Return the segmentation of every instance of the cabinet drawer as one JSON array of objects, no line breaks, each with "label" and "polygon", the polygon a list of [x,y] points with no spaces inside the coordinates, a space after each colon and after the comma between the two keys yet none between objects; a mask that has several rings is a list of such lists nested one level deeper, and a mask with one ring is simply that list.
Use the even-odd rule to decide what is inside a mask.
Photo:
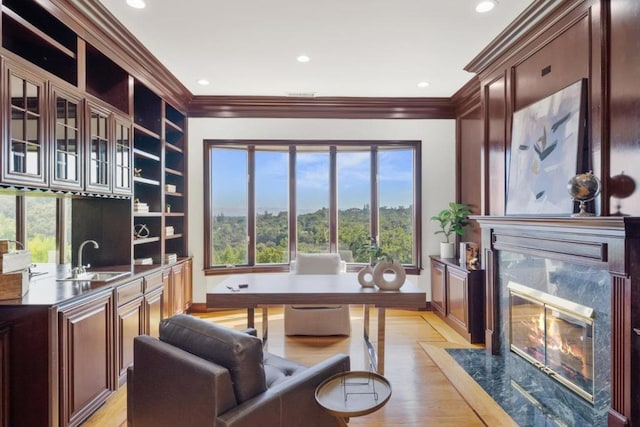
[{"label": "cabinet drawer", "polygon": [[148,275],[144,277],[144,292],[147,293],[163,286],[162,272],[158,270],[158,272]]},{"label": "cabinet drawer", "polygon": [[138,279],[133,281],[126,284],[120,286],[116,288],[116,299],[117,307],[132,300],[138,297],[142,296],[143,290],[143,279]]}]

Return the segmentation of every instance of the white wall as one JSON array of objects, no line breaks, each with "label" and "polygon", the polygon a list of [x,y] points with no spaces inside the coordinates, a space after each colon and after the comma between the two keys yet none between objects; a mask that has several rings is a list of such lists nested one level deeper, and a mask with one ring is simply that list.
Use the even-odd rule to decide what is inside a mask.
[{"label": "white wall", "polygon": [[362,140],[422,140],[422,181],[423,228],[422,233],[424,270],[420,276],[409,276],[412,280],[427,291],[427,299],[430,300],[430,284],[428,255],[438,253],[440,239],[432,234],[436,230],[435,223],[428,219],[455,199],[455,120],[366,120],[344,119],[231,119],[193,118],[188,120],[189,149],[188,154],[188,218],[189,252],[193,257],[193,302],[204,304],[207,287],[219,283],[225,276],[205,276],[203,272],[204,262],[204,200],[203,139],[283,139]]}]

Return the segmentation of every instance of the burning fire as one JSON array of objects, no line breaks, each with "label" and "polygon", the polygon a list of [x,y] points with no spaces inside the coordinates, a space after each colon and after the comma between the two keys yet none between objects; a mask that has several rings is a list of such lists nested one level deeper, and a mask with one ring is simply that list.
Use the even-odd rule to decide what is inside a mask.
[{"label": "burning fire", "polygon": [[539,315],[530,317],[530,319],[521,322],[528,332],[527,334],[528,342],[527,348],[532,356],[541,362],[545,362],[545,340],[546,342],[546,364],[556,370],[560,369],[565,377],[573,377],[577,373],[590,380],[591,374],[589,369],[591,364],[587,357],[585,349],[590,343],[585,342],[584,329],[551,315],[545,324],[545,315],[542,311]]}]

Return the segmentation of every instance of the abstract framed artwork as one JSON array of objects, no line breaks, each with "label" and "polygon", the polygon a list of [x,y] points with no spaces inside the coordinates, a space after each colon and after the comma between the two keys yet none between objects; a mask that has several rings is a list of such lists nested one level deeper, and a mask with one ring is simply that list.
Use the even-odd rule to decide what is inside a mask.
[{"label": "abstract framed artwork", "polygon": [[567,216],[573,213],[574,203],[567,191],[567,183],[582,167],[585,127],[586,95],[586,79],[582,79],[555,93],[513,113],[511,152],[509,166],[505,215],[518,215]]}]

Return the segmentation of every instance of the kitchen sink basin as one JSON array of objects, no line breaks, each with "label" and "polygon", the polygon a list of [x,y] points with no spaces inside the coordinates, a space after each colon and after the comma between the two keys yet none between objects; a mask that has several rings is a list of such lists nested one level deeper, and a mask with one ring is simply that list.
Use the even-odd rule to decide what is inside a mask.
[{"label": "kitchen sink basin", "polygon": [[127,276],[131,274],[130,272],[119,272],[101,271],[99,272],[88,272],[77,275],[77,277],[71,276],[66,277],[58,280],[65,281],[82,281],[84,282],[88,281],[93,282],[108,282]]}]

